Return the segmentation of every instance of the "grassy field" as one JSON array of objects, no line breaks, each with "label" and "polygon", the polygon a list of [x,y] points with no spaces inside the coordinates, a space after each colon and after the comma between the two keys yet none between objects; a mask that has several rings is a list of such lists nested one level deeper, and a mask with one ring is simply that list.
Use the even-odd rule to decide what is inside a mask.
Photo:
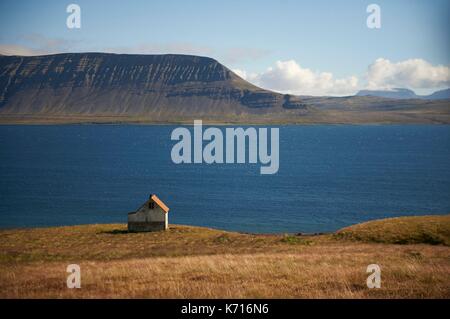
[{"label": "grassy field", "polygon": [[[167,232],[147,233],[128,233],[125,225],[116,224],[9,230],[0,230],[0,298],[7,298],[267,298],[450,298],[450,215],[396,218],[370,222],[346,228],[332,234],[316,236],[244,234],[198,227],[172,225]],[[81,266],[81,289],[68,289],[66,285],[66,266],[73,263]],[[381,268],[381,289],[368,289],[366,285],[367,274],[366,269],[369,264],[378,264]]]}]

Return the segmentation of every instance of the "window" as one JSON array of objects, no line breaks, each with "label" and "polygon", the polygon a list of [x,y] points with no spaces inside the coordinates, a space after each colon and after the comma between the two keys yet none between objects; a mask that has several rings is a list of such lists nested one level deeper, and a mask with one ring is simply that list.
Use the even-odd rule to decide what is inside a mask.
[{"label": "window", "polygon": [[151,201],[150,203],[149,201],[149,209],[154,209],[155,207],[155,203]]}]

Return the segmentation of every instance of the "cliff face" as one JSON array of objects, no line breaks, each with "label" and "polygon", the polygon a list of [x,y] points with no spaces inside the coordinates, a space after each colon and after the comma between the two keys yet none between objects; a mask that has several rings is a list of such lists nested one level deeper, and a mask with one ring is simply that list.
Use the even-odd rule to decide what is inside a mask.
[{"label": "cliff face", "polygon": [[221,64],[211,58],[182,55],[124,55],[94,53],[64,54],[32,57],[0,56],[0,110],[1,114],[104,115],[118,115],[166,118],[173,116],[186,117],[192,115],[209,115],[253,113],[265,113],[267,108],[272,109],[282,108],[285,101],[283,95],[260,89],[243,80]]}]

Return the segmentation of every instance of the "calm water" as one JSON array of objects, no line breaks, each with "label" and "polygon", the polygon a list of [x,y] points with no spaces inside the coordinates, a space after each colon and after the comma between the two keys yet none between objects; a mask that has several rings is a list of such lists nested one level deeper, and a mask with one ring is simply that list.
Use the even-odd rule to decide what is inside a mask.
[{"label": "calm water", "polygon": [[0,227],[18,227],[99,223],[126,222],[127,212],[135,210],[152,193],[157,193],[170,208],[169,222],[205,226],[231,230],[255,232],[301,232],[332,231],[347,225],[376,218],[406,215],[441,214],[450,212],[450,126],[409,125],[405,126],[280,126],[280,169],[277,175],[259,175],[259,164],[174,165],[169,154],[174,143],[169,139],[174,126],[97,125],[68,125],[64,126],[0,126]]}]

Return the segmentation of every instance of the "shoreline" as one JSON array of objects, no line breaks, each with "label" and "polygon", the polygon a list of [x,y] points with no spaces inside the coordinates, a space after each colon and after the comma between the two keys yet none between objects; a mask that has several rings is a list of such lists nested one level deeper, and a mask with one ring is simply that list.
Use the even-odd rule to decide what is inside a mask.
[{"label": "shoreline", "polygon": [[[450,122],[394,122],[390,121],[382,122],[275,122],[223,122],[219,122],[203,120],[203,126],[396,126],[429,125],[443,126],[450,125]],[[188,121],[147,122],[119,121],[98,122],[92,121],[41,121],[43,122],[37,121],[21,122],[19,121],[5,122],[0,119],[0,126],[71,126],[69,125],[78,126],[95,126],[93,125],[110,126],[173,126],[177,125],[182,126],[193,126],[194,120]]]},{"label": "shoreline", "polygon": [[410,111],[370,111],[326,110],[319,114],[305,115],[300,116],[274,113],[258,115],[254,114],[214,116],[205,114],[175,117],[168,116],[136,115],[91,115],[73,114],[59,115],[43,114],[39,115],[33,114],[16,114],[0,113],[0,125],[95,125],[193,125],[194,120],[202,120],[205,125],[252,125],[256,126],[297,125],[415,125],[446,125],[450,124],[450,116],[444,112],[431,112],[426,113]]},{"label": "shoreline", "polygon": [[[192,227],[200,229],[240,234],[244,235],[263,236],[321,236],[332,235],[349,228],[369,224],[376,222],[393,222],[404,219],[412,219],[431,218],[448,217],[450,222],[450,213],[443,213],[441,214],[409,215],[405,216],[400,216],[388,217],[380,219],[373,219],[355,223],[337,229],[333,231],[319,231],[305,232],[301,230],[293,231],[271,232],[261,232],[243,231],[219,228],[212,226],[202,226],[187,224],[173,224],[169,223],[169,230],[171,226],[176,227]],[[124,221],[118,222],[102,223],[93,223],[61,225],[25,226],[18,226],[6,227],[0,226],[0,233],[4,231],[21,231],[34,230],[67,229],[72,228],[93,226],[94,227],[99,226],[97,227],[112,225],[121,225],[126,224]],[[142,232],[145,233],[159,233],[157,232]],[[129,233],[135,233],[134,231]]]},{"label": "shoreline", "polygon": [[[335,233],[341,229],[335,231],[313,232],[293,231],[279,232],[258,232],[242,231],[225,229],[207,226],[202,226],[183,224],[169,224],[169,230],[171,226],[176,227],[194,227],[200,229],[211,230],[221,232],[226,232],[240,234],[244,235],[261,236],[309,236],[315,236],[330,235]],[[98,227],[110,225],[123,225],[127,223],[121,222],[113,222],[111,223],[97,223],[75,224],[71,225],[39,226],[20,226],[4,227],[0,226],[0,233],[6,231],[19,231],[38,230],[65,229],[80,227],[87,227],[89,226]],[[353,225],[359,225],[357,224],[353,224],[345,227],[349,227]],[[443,216],[441,215],[429,215],[432,216]],[[135,233],[134,231],[129,233]]]}]

